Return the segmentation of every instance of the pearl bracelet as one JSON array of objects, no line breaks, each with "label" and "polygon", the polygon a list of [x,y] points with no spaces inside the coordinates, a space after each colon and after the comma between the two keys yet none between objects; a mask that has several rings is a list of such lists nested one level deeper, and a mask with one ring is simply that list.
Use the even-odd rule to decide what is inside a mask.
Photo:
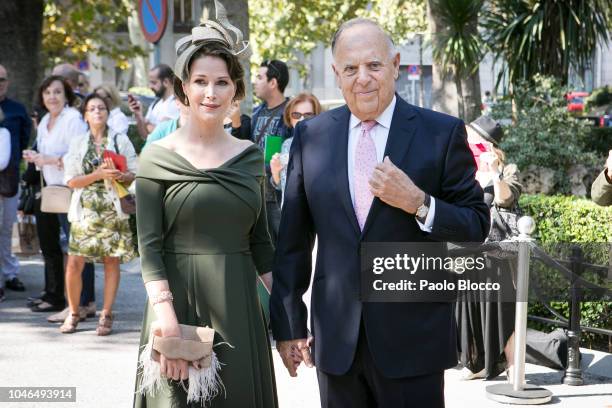
[{"label": "pearl bracelet", "polygon": [[169,291],[162,291],[157,294],[158,295],[153,295],[150,299],[151,305],[154,306],[157,304],[164,302],[172,302],[173,300],[173,296],[171,292]]}]

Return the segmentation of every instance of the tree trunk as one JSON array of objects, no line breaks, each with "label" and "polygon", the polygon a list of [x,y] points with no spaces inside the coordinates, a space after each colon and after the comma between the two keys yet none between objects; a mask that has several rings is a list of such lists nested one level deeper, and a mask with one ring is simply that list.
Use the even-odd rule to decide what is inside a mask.
[{"label": "tree trunk", "polygon": [[460,77],[456,75],[453,75],[454,78],[457,95],[457,107],[458,117],[463,118],[465,117],[465,109],[463,97],[462,86],[462,81]]},{"label": "tree trunk", "polygon": [[8,96],[26,105],[29,111],[32,107],[33,98],[42,75],[42,71],[39,57],[41,47],[44,4],[43,0],[1,0],[0,5],[0,47],[1,64],[6,68],[10,82]]},{"label": "tree trunk", "polygon": [[[432,109],[441,112],[455,116],[459,115],[458,109],[457,88],[453,76],[444,72],[441,66],[434,61],[432,65]],[[432,8],[428,2],[427,12],[429,32],[432,38],[431,43],[433,43],[437,32],[441,31],[442,24],[432,12]]]},{"label": "tree trunk", "polygon": [[481,115],[482,109],[482,104],[479,73],[477,69],[473,74],[466,78],[462,78],[461,81],[463,107],[464,111],[462,118],[467,124]]},{"label": "tree trunk", "polygon": [[[227,16],[230,23],[242,31],[244,40],[248,42],[250,33],[249,28],[248,1],[246,0],[234,0],[230,1],[221,1],[227,12]],[[241,106],[243,112],[251,112],[252,102],[252,90],[250,64],[250,60],[243,60],[242,63],[245,73],[246,96]],[[204,8],[208,10],[210,18],[213,19],[215,15],[214,0],[206,0]]]},{"label": "tree trunk", "polygon": [[[140,26],[137,9],[135,7],[131,14],[128,18],[127,22],[129,37],[131,44],[136,46],[140,46],[143,50],[147,51],[150,49],[150,45],[146,40]],[[137,56],[132,59],[132,86],[143,87],[148,87],[148,57],[146,56]],[[127,2],[130,0],[123,0]]]}]

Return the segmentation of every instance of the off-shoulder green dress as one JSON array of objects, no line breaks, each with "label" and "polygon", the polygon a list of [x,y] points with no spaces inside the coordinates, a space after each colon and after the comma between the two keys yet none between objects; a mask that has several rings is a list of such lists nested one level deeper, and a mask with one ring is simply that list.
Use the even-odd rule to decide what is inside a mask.
[{"label": "off-shoulder green dress", "polygon": [[[221,378],[226,389],[205,406],[210,407],[271,408],[278,407],[270,345],[256,288],[257,273],[265,273],[271,270],[273,251],[268,231],[263,195],[264,165],[262,153],[254,144],[215,169],[197,169],[181,155],[153,143],[141,155],[136,183],[137,219],[143,281],[168,280],[174,299],[173,303],[179,323],[213,327],[216,331],[215,343],[228,342],[233,348],[223,345],[214,348],[222,365]],[[154,396],[135,394],[134,406],[152,408],[187,407],[185,391],[179,383],[166,381],[163,390]],[[155,320],[155,313],[147,301],[140,343],[141,349],[148,341],[151,322]],[[137,385],[141,374],[137,373]]]}]

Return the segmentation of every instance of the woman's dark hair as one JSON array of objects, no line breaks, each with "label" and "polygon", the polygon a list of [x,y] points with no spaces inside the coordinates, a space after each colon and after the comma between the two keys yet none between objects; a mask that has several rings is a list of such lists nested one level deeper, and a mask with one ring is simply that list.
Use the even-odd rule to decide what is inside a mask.
[{"label": "woman's dark hair", "polygon": [[[246,91],[246,87],[244,79],[244,70],[237,56],[233,55],[231,51],[225,46],[218,42],[211,42],[204,45],[194,53],[187,63],[187,79],[191,74],[191,67],[194,61],[205,56],[212,56],[220,58],[225,61],[228,69],[229,75],[236,88],[233,100],[239,100],[244,98]],[[175,76],[174,81],[174,92],[176,96],[185,106],[189,106],[189,102],[183,91],[181,79]]]},{"label": "woman's dark hair", "polygon": [[85,114],[87,110],[87,106],[90,101],[96,99],[101,100],[104,104],[106,108],[108,113],[110,113],[110,106],[108,102],[103,98],[94,92],[87,95],[83,100],[81,104],[80,109],[81,114],[85,119]]},{"label": "woman's dark hair", "polygon": [[57,81],[61,83],[63,87],[68,106],[73,106],[76,100],[76,96],[73,91],[66,79],[64,77],[57,75],[52,75],[43,80],[43,81],[39,88],[37,95],[37,102],[40,107],[45,108],[43,97],[44,92],[53,82]]}]

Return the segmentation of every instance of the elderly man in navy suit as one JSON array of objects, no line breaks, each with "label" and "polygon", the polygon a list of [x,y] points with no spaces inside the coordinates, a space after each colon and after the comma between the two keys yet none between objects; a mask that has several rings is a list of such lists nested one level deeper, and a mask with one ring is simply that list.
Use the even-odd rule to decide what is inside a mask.
[{"label": "elderly man in navy suit", "polygon": [[[464,123],[456,118],[410,105],[395,93],[395,81],[398,77],[400,58],[390,38],[374,21],[355,19],[342,24],[332,40],[333,70],[347,104],[297,125],[291,150],[286,191],[273,274],[274,280],[270,304],[272,330],[283,362],[293,377],[301,361],[310,367],[316,364],[322,407],[444,407],[444,370],[457,365],[456,336],[451,303],[360,302],[360,245],[365,242],[483,242],[489,230],[489,211],[483,200],[483,192],[474,178],[476,167],[466,140]],[[318,250],[311,297],[312,338],[308,338],[306,307],[301,299],[310,282],[312,251],[315,235],[318,239]]]}]

